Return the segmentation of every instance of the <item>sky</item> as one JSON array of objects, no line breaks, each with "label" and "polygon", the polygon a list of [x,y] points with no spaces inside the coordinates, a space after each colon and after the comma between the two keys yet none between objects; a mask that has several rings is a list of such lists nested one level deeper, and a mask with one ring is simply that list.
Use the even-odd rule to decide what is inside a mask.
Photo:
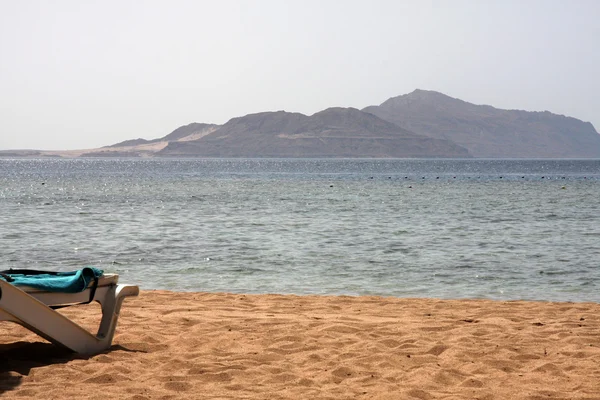
[{"label": "sky", "polygon": [[209,0],[100,0],[0,0],[0,149],[70,150],[95,148],[135,138],[155,139],[167,135],[178,127],[193,122],[223,124],[232,118],[258,112],[282,110],[310,115],[331,106],[363,108],[418,89],[434,90],[472,103],[492,105],[499,108],[554,112],[590,122],[600,131],[600,0],[472,0],[468,1],[388,0]]}]

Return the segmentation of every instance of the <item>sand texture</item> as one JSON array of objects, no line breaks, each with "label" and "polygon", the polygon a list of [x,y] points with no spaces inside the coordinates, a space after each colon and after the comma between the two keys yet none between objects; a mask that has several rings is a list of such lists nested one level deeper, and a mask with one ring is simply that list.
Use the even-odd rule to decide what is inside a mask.
[{"label": "sand texture", "polygon": [[[113,347],[107,352],[90,357],[81,357],[64,351],[17,325],[6,322],[0,323],[0,394],[1,398],[95,399],[356,399],[600,399],[600,305],[588,303],[507,302],[472,300],[405,299],[372,297],[254,295],[144,291],[138,298],[125,300]],[[87,305],[67,308],[62,312],[87,327],[93,327],[99,316],[99,306]]]}]

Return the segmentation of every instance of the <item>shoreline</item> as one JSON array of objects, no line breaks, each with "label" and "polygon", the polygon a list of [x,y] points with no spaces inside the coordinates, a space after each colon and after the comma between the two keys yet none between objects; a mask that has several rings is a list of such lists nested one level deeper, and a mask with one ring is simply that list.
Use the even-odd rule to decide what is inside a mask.
[{"label": "shoreline", "polygon": [[[4,398],[41,397],[66,399],[71,397],[145,399],[170,398],[244,398],[248,399],[347,398],[383,399],[478,398],[494,399],[597,398],[600,390],[600,304],[513,300],[507,301],[476,299],[444,300],[440,299],[361,296],[292,295],[154,291],[144,290],[136,299],[127,299],[123,306],[112,348],[105,353],[86,358],[65,352],[18,325],[7,323],[0,324],[0,374],[0,395]],[[87,327],[93,327],[99,315],[98,305],[67,307],[62,313]]]}]

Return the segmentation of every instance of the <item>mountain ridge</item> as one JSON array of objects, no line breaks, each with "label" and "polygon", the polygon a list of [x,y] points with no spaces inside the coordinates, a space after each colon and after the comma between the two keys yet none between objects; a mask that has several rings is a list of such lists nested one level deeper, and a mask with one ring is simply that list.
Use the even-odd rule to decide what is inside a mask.
[{"label": "mountain ridge", "polygon": [[371,113],[412,131],[436,138],[446,138],[468,149],[475,158],[600,158],[600,136],[591,123],[582,121],[572,117],[552,113],[548,111],[532,111],[499,109],[489,105],[478,105],[454,98],[438,92],[417,89],[411,93],[390,98],[377,106],[364,107],[363,111]]},{"label": "mountain ridge", "polygon": [[308,116],[303,114],[281,111],[257,113],[234,118],[211,133],[196,141],[183,142],[171,142],[157,153],[157,156],[168,157],[308,157],[449,157],[470,157],[467,151],[451,142],[412,133],[374,115],[352,108],[333,107]]},{"label": "mountain ridge", "polygon": [[436,91],[417,89],[410,93],[389,98],[381,104],[362,108],[330,107],[308,116],[297,112],[275,111],[260,112],[232,118],[223,125],[194,122],[180,127],[163,137],[149,140],[140,138],[125,141],[97,149],[62,151],[14,150],[0,151],[0,156],[49,157],[362,157],[385,158],[397,157],[510,158],[600,158],[600,136],[591,123],[574,118],[549,112],[500,109],[489,105],[477,105]]}]

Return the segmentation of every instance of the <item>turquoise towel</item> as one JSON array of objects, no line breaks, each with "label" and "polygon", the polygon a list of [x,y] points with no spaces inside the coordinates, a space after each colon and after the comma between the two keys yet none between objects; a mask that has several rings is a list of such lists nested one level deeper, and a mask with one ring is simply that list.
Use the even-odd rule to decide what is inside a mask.
[{"label": "turquoise towel", "polygon": [[85,267],[79,271],[51,273],[36,273],[31,275],[24,273],[11,273],[11,270],[2,272],[11,278],[10,280],[6,279],[12,284],[16,286],[27,286],[47,291],[69,293],[75,293],[84,291],[90,283],[99,277],[103,274],[103,270],[92,267]]}]

